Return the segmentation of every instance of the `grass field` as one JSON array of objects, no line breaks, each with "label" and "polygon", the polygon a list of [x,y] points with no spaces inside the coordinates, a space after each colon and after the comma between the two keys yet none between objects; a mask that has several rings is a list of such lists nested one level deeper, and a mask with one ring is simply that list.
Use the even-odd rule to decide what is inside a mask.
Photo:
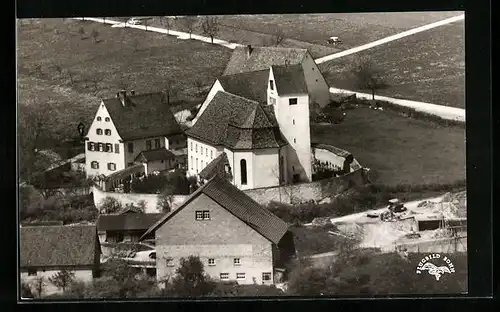
[{"label": "grass field", "polygon": [[450,127],[442,127],[423,121],[406,118],[387,111],[377,111],[364,107],[359,107],[348,111],[345,119],[342,123],[335,125],[311,125],[311,142],[331,144],[351,152],[364,167],[371,168],[377,172],[377,183],[393,186],[399,184],[420,184],[435,183],[439,184],[450,183],[460,180],[465,180],[466,163],[465,158],[465,129]]},{"label": "grass field", "polygon": [[[48,103],[53,111],[49,122],[54,125],[53,131],[63,137],[69,133],[73,134],[79,121],[89,122],[94,115],[100,99],[113,97],[122,86],[140,93],[166,90],[167,81],[171,81],[174,89],[179,91],[174,100],[192,101],[197,99],[197,79],[205,86],[211,85],[215,77],[221,74],[230,56],[230,50],[220,46],[186,40],[182,41],[170,36],[138,30],[114,28],[93,22],[57,19],[46,19],[42,20],[22,20],[18,25],[17,55],[18,59],[18,106]],[[96,43],[91,34],[94,29],[99,33]],[[73,72],[73,84],[67,71]],[[84,29],[84,34],[80,35],[80,28]],[[56,65],[62,69],[61,73],[57,70]]]},{"label": "grass field", "polygon": [[357,86],[354,78],[349,71],[350,66],[357,57],[369,57],[384,71],[389,88],[377,92],[381,95],[426,102],[442,105],[465,108],[465,44],[464,21],[459,21],[410,36],[351,55],[330,61],[319,65],[320,69],[324,74],[331,86],[352,90],[357,90]]}]

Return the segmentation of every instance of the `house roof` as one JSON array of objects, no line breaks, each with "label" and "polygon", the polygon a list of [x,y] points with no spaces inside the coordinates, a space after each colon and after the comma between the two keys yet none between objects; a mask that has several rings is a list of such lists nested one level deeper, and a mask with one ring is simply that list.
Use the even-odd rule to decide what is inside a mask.
[{"label": "house roof", "polygon": [[136,161],[140,159],[144,159],[146,162],[153,161],[162,160],[166,160],[170,158],[175,158],[175,155],[170,151],[164,148],[160,148],[158,149],[150,150],[146,150],[139,153],[135,159]]},{"label": "house roof", "polygon": [[277,93],[280,95],[297,94],[307,94],[308,92],[306,81],[302,66],[299,63],[294,65],[275,65],[271,66],[273,73],[277,89]]},{"label": "house roof", "polygon": [[126,168],[113,173],[103,178],[106,182],[112,179],[120,179],[128,176],[135,173],[143,173],[145,172],[145,168],[143,164],[136,164],[134,165]]},{"label": "house roof", "polygon": [[136,95],[127,95],[125,107],[117,97],[103,100],[103,101],[120,136],[124,140],[131,140],[149,137],[160,136],[164,136],[182,133],[181,129],[169,107],[162,92],[148,93]]},{"label": "house roof", "polygon": [[236,149],[275,148],[288,144],[281,132],[273,111],[272,107],[260,105],[259,103],[224,91],[218,91],[198,120],[190,129],[186,131],[187,135],[204,141],[210,144],[217,145],[223,145],[229,148]]},{"label": "house roof", "polygon": [[226,180],[217,176],[213,176],[210,180],[197,190],[178,208],[169,214],[165,216],[151,227],[141,238],[152,232],[169,220],[178,212],[188,205],[192,200],[201,194],[205,194],[235,216],[273,243],[278,244],[281,239],[288,230],[288,224],[260,205],[243,192]]},{"label": "house roof", "polygon": [[249,57],[248,54],[248,47],[238,47],[234,49],[230,59],[224,71],[224,75],[229,75],[246,72],[258,71],[268,69],[273,65],[282,65],[289,64],[287,65],[301,64],[308,52],[307,49],[288,48],[276,47],[253,47]]},{"label": "house roof", "polygon": [[20,267],[27,267],[64,266],[89,265],[93,265],[95,260],[96,252],[100,254],[100,250],[96,248],[97,236],[96,226],[92,225],[73,225],[71,226],[44,226],[24,227],[20,228]]},{"label": "house roof", "polygon": [[225,91],[261,103],[267,103],[267,82],[269,78],[269,69],[259,71],[247,72],[229,75],[219,77],[218,80]]},{"label": "house roof", "polygon": [[209,179],[216,175],[220,176],[221,177],[225,177],[226,174],[225,169],[225,165],[229,165],[229,160],[228,162],[227,154],[224,152],[207,164],[207,165],[199,174],[200,178],[208,180]]},{"label": "house roof", "polygon": [[97,221],[97,231],[113,231],[136,230],[147,230],[149,227],[162,218],[166,214],[160,213],[132,213],[112,214],[106,214],[100,215]]}]

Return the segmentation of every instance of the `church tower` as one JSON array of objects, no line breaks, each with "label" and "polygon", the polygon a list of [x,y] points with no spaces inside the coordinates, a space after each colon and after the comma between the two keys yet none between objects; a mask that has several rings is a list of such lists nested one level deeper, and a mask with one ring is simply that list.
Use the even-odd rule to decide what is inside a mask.
[{"label": "church tower", "polygon": [[304,74],[301,64],[290,65],[285,61],[285,65],[277,66],[271,66],[269,72],[269,77],[267,85],[267,101],[268,105],[272,105],[281,131],[289,143],[287,147],[285,160],[286,164],[287,182],[310,182],[312,179],[312,161],[311,150],[309,110],[309,96]]}]

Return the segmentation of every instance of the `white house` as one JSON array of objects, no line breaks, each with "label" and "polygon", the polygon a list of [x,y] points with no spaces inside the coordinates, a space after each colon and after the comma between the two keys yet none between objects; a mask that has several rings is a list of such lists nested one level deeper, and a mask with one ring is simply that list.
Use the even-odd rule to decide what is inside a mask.
[{"label": "white house", "polygon": [[28,284],[32,283],[38,278],[43,278],[42,296],[52,294],[61,291],[49,280],[60,271],[65,270],[73,273],[75,279],[84,282],[91,282],[93,278],[98,277],[101,251],[100,245],[97,234],[97,230],[95,225],[72,225],[63,226],[60,225],[56,226],[24,226],[20,228],[20,275],[22,281]]},{"label": "white house", "polygon": [[186,145],[186,139],[180,127],[166,102],[164,94],[160,92],[155,93],[135,94],[132,90],[129,95],[124,89],[113,98],[102,100],[86,136],[86,172],[88,177],[102,175],[107,176],[134,165],[143,162],[152,169],[157,170],[169,169],[179,163],[179,154],[184,154],[183,149]]}]

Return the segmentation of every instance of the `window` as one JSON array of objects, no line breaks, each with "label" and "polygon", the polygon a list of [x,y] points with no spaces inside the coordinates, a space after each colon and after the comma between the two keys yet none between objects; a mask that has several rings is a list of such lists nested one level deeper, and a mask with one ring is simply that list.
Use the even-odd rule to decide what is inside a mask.
[{"label": "window", "polygon": [[292,171],[295,171],[295,167],[293,165],[292,167]]},{"label": "window", "polygon": [[97,118],[97,121],[101,121],[102,119],[99,115]]},{"label": "window", "polygon": [[294,143],[296,143],[296,138],[293,139]]},{"label": "window", "polygon": [[203,220],[203,211],[195,211],[195,219],[198,220]]},{"label": "window", "polygon": [[105,129],[105,135],[110,136],[111,134],[111,130],[109,129]]},{"label": "window", "polygon": [[214,266],[215,264],[215,259],[211,258],[209,258],[208,261],[208,265],[210,266]]},{"label": "window", "polygon": [[91,168],[94,169],[99,169],[99,163],[96,161],[92,161],[91,164]]},{"label": "window", "polygon": [[160,143],[160,139],[155,139],[155,149],[159,149],[161,145]]},{"label": "window", "polygon": [[198,147],[196,143],[195,146],[195,152],[198,153]]},{"label": "window", "polygon": [[233,264],[236,265],[240,265],[241,263],[240,262],[240,258],[234,258],[233,260]]},{"label": "window", "polygon": [[205,161],[201,160],[201,168],[203,168],[204,162]]},{"label": "window", "polygon": [[313,72],[315,70],[313,66],[312,69]]},{"label": "window", "polygon": [[103,133],[102,129],[98,128],[97,130],[96,128],[96,134],[98,135],[102,135]]},{"label": "window", "polygon": [[193,156],[191,156],[191,170],[193,170]]},{"label": "window", "polygon": [[146,140],[146,148],[147,150],[151,150],[152,145],[151,144],[151,140]]},{"label": "window", "polygon": [[271,281],[271,273],[269,272],[264,272],[266,273],[262,273],[262,281]]},{"label": "window", "polygon": [[104,150],[106,152],[113,152],[113,145],[111,143],[107,143],[106,145],[105,143]]},{"label": "window", "polygon": [[190,142],[190,150],[193,151],[193,144],[194,143]]},{"label": "window", "polygon": [[238,280],[242,280],[246,279],[246,274],[244,273],[236,273],[236,277]]},{"label": "window", "polygon": [[134,151],[134,146],[132,142],[128,143],[128,151],[129,153],[133,153]]},{"label": "window", "polygon": [[289,101],[289,105],[296,105],[297,103],[297,98],[290,98]]},{"label": "window", "polygon": [[213,151],[211,151],[210,153],[211,155],[212,160],[213,158]]},{"label": "window", "polygon": [[295,125],[295,119],[292,119],[293,125]]},{"label": "window", "polygon": [[203,157],[203,147],[200,147],[200,153]]},{"label": "window", "polygon": [[33,269],[28,269],[28,276],[36,276],[37,274],[37,270]]},{"label": "window", "polygon": [[103,152],[104,150],[104,143],[97,143],[98,145],[98,151]]},{"label": "window", "polygon": [[108,122],[110,121],[110,118],[109,117],[105,117],[105,121]]},{"label": "window", "polygon": [[242,185],[246,185],[247,183],[247,175],[246,160],[244,159],[243,158],[240,162],[241,179],[241,183]]},{"label": "window", "polygon": [[203,211],[203,220],[210,220],[210,213],[207,209],[206,211]]},{"label": "window", "polygon": [[273,80],[270,80],[269,82],[269,86],[271,90],[274,90]]},{"label": "window", "polygon": [[198,158],[196,158],[196,171],[198,174]]},{"label": "window", "polygon": [[206,148],[206,155],[208,158],[208,148]]},{"label": "window", "polygon": [[220,273],[220,279],[223,280],[228,280],[229,278],[229,273]]},{"label": "window", "polygon": [[174,263],[173,258],[167,258],[166,261],[166,266],[169,267],[173,267],[174,265]]},{"label": "window", "polygon": [[114,163],[108,163],[108,170],[113,171],[117,170],[116,169],[116,164]]},{"label": "window", "polygon": [[115,153],[119,153],[119,147],[120,145],[119,144],[115,144]]},{"label": "window", "polygon": [[89,151],[93,151],[94,149],[94,143],[92,142],[88,142],[87,144],[87,148]]}]

